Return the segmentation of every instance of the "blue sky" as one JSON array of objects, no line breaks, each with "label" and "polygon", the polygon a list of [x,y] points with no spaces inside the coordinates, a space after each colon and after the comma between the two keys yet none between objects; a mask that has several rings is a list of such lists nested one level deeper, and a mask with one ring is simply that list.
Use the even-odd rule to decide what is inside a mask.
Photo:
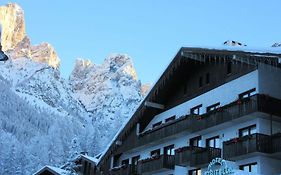
[{"label": "blue sky", "polygon": [[1,0],[0,5],[10,2],[15,2],[22,6],[25,12],[26,26],[26,30],[31,39],[32,44],[37,44],[43,41],[51,43],[55,48],[61,60],[61,70],[63,77],[67,78],[73,68],[75,60],[78,57],[91,59],[95,63],[100,64],[111,53],[126,53],[132,57],[139,77],[143,83],[153,83],[159,76],[173,57],[182,46],[220,46],[226,40],[230,39],[239,41],[253,47],[267,47],[271,45],[275,42],[281,41],[281,12],[280,14],[281,1],[277,0],[237,0],[233,1],[219,0],[208,1],[198,0],[117,0],[81,0],[77,1],[49,0]]}]

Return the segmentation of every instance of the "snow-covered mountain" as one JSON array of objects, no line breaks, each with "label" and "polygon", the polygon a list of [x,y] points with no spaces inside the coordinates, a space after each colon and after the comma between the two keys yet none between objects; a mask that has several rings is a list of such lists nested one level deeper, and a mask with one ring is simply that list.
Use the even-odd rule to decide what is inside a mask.
[{"label": "snow-covered mountain", "polygon": [[125,121],[132,113],[143,98],[142,87],[138,79],[130,57],[126,55],[117,54],[109,56],[101,65],[97,65],[88,60],[78,59],[68,81],[61,77],[59,67],[60,61],[53,47],[47,43],[43,43],[36,46],[31,46],[29,38],[25,33],[23,11],[17,4],[9,4],[0,8],[0,19],[3,31],[1,41],[5,53],[9,56],[9,60],[5,62],[0,62],[0,168],[0,174],[30,174],[45,164],[56,166],[62,165],[81,151],[86,151],[91,155],[96,154],[103,150]]}]

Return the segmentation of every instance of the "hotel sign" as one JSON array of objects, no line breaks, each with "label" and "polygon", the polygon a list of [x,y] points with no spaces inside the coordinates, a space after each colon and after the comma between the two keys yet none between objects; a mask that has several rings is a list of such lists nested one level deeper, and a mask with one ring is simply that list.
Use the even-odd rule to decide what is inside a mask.
[{"label": "hotel sign", "polygon": [[234,172],[232,168],[228,167],[225,160],[221,158],[216,158],[212,160],[208,166],[208,170],[203,174],[206,175],[226,175],[233,174]]}]

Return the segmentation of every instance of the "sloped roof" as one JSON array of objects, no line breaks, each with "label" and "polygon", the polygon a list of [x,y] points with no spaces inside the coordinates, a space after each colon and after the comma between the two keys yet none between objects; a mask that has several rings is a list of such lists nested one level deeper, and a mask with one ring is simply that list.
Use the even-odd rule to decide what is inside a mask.
[{"label": "sloped roof", "polygon": [[55,167],[51,166],[47,166],[47,165],[43,167],[35,173],[32,175],[39,175],[45,171],[48,171],[56,175],[65,175],[69,174],[69,172],[65,170]]},{"label": "sloped roof", "polygon": [[97,158],[86,155],[81,155],[81,158],[83,158],[95,165],[97,165],[99,161],[99,159],[97,159]]},{"label": "sloped roof", "polygon": [[162,82],[166,74],[169,74],[170,69],[178,64],[179,64],[179,60],[186,56],[184,56],[184,52],[193,53],[213,53],[234,54],[239,54],[251,56],[264,57],[275,57],[279,58],[279,64],[281,64],[281,48],[258,48],[242,47],[225,46],[221,47],[182,47],[177,53],[170,63],[157,80],[153,85],[150,90],[140,104],[131,118],[128,118],[127,120],[120,129],[112,140],[111,142],[104,151],[98,161],[98,164],[102,163],[104,159],[110,151],[115,146],[115,142],[121,138],[125,133],[125,129],[129,129],[135,125],[138,119],[139,115],[142,111],[146,101],[152,96],[154,95],[158,87],[157,86]]}]

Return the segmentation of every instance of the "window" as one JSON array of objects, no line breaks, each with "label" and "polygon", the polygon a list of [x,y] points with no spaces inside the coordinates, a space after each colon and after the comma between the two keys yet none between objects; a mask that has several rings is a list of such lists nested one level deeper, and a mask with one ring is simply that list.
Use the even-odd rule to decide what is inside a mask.
[{"label": "window", "polygon": [[199,147],[201,144],[202,140],[201,136],[199,136],[197,137],[191,138],[190,141],[190,146],[192,146]]},{"label": "window", "polygon": [[241,129],[239,129],[239,137],[241,137],[254,134],[257,132],[256,127],[256,125],[252,125]]},{"label": "window", "polygon": [[199,88],[203,86],[203,77],[201,75],[199,78]]},{"label": "window", "polygon": [[121,164],[124,165],[128,165],[129,163],[129,159],[124,159],[126,160],[122,160]]},{"label": "window", "polygon": [[206,84],[209,84],[210,82],[210,74],[208,73],[206,73]]},{"label": "window", "polygon": [[206,147],[219,148],[220,146],[220,141],[219,136],[217,136],[207,139],[206,140]]},{"label": "window", "polygon": [[171,116],[173,117],[170,117],[166,119],[165,118],[165,122],[167,122],[175,120],[175,116]]},{"label": "window", "polygon": [[188,175],[202,175],[201,170],[202,169],[192,169],[194,170],[189,170],[188,173]]},{"label": "window", "polygon": [[231,61],[227,63],[227,73],[228,75],[232,73],[232,62]]},{"label": "window", "polygon": [[132,165],[137,165],[140,158],[140,155],[133,157],[132,160]]},{"label": "window", "polygon": [[244,165],[240,165],[239,168],[241,170],[249,172],[258,173],[257,168],[257,163],[255,162],[256,163],[252,163]]},{"label": "window", "polygon": [[151,157],[158,156],[160,156],[160,149],[156,149],[158,150],[151,151]]},{"label": "window", "polygon": [[220,105],[219,101],[218,103],[216,103],[207,107],[206,110],[207,112],[212,111],[216,109],[220,106]]},{"label": "window", "polygon": [[158,122],[152,125],[152,128],[154,128],[161,125],[162,123],[162,121]]},{"label": "window", "polygon": [[171,146],[164,147],[164,154],[167,155],[175,155],[174,149],[174,145],[169,145]]},{"label": "window", "polygon": [[200,113],[200,109],[202,106],[202,104],[199,105],[194,107],[190,109],[190,114],[197,115],[201,114]]},{"label": "window", "polygon": [[255,94],[256,88],[252,88],[254,89],[251,89],[247,91],[240,94],[239,95],[239,99],[241,99],[249,97]]}]

